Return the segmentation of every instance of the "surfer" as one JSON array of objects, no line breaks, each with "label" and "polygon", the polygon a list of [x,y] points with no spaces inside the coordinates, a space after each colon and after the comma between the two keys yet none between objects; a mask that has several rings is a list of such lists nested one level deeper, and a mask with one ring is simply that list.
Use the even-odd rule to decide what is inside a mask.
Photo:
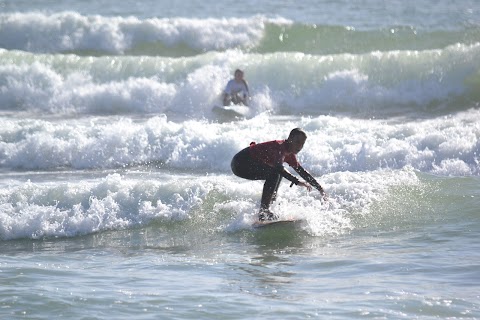
[{"label": "surfer", "polygon": [[[233,158],[231,164],[231,168],[234,174],[239,177],[251,180],[265,180],[261,201],[259,215],[259,220],[274,220],[279,218],[269,210],[270,204],[275,200],[282,177],[292,182],[291,187],[293,184],[306,187],[308,191],[312,191],[312,186],[318,190],[326,201],[327,195],[321,186],[310,173],[303,168],[298,161],[296,155],[303,147],[307,137],[306,133],[301,128],[295,128],[290,133],[286,140],[276,140],[260,143],[251,142],[250,146],[237,153]],[[288,163],[305,181],[301,181],[289,172],[283,166],[284,162]]]},{"label": "surfer", "polygon": [[234,73],[234,78],[229,81],[226,86],[223,93],[223,105],[228,106],[232,104],[236,105],[242,104],[248,107],[249,91],[247,83],[244,79],[244,72],[238,68]]}]

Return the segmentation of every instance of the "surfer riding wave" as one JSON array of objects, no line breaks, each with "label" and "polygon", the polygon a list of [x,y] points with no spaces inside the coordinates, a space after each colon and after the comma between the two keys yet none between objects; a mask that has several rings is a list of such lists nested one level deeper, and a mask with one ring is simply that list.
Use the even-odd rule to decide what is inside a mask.
[{"label": "surfer riding wave", "polygon": [[[231,168],[234,174],[242,178],[252,180],[265,180],[261,201],[259,216],[259,220],[275,220],[277,218],[269,209],[271,203],[275,200],[280,183],[283,177],[292,182],[291,186],[296,185],[306,187],[308,191],[311,191],[312,187],[316,188],[321,194],[326,201],[327,195],[321,186],[312,175],[301,166],[296,157],[297,153],[302,150],[307,137],[306,133],[301,128],[295,128],[290,133],[288,139],[284,140],[275,140],[257,144],[253,142],[246,148],[237,153],[233,158],[231,162]],[[283,166],[284,162],[288,163],[305,181],[301,181],[289,172]]]},{"label": "surfer riding wave", "polygon": [[248,84],[244,78],[244,72],[238,68],[234,73],[234,79],[229,80],[223,93],[223,105],[228,106],[232,104],[237,105],[243,105],[248,106],[249,94]]}]

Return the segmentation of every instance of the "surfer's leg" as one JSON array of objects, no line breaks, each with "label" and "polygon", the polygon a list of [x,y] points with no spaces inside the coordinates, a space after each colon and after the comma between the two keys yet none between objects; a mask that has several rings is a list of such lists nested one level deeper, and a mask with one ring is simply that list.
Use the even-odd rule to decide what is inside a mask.
[{"label": "surfer's leg", "polygon": [[246,179],[255,180],[256,178],[254,174],[251,169],[252,165],[252,160],[249,154],[249,148],[247,147],[236,154],[233,158],[231,162],[231,167],[232,171],[235,175]]},{"label": "surfer's leg", "polygon": [[233,94],[231,97],[231,101],[234,105],[238,105],[240,102],[238,97],[237,94]]},{"label": "surfer's leg", "polygon": [[259,163],[253,160],[250,156],[248,148],[241,151],[234,156],[231,163],[231,168],[233,173],[241,178],[253,180],[265,180],[262,194],[260,211],[259,216],[259,220],[265,220],[266,217],[269,221],[275,219],[274,214],[269,211],[269,207],[274,198],[274,194],[276,194],[282,176],[274,169],[268,166]]},{"label": "surfer's leg", "polygon": [[272,204],[276,199],[276,198],[278,191],[279,186],[281,181],[283,177],[279,174],[278,177],[274,192],[273,193],[271,201]]},{"label": "surfer's leg", "polygon": [[225,94],[223,100],[223,106],[229,106],[231,103],[231,96],[229,94]]},{"label": "surfer's leg", "polygon": [[270,205],[274,199],[274,195],[275,195],[282,177],[281,175],[275,172],[269,175],[266,180],[264,184],[259,215],[260,220],[264,220],[266,215],[268,220],[272,220],[276,219],[275,215],[269,210]]},{"label": "surfer's leg", "polygon": [[274,194],[275,193],[279,174],[273,175],[275,174],[271,174],[265,181],[261,200],[261,209],[268,210],[273,198]]},{"label": "surfer's leg", "polygon": [[269,178],[274,170],[270,167],[257,162],[251,158],[249,150],[249,146],[236,154],[233,158],[231,162],[231,167],[232,171],[235,175],[245,179],[254,180],[265,180]]}]

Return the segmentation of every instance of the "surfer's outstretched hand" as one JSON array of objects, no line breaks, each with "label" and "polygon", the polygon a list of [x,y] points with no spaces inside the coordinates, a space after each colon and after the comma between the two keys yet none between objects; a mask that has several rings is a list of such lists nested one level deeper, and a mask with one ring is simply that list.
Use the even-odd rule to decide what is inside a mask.
[{"label": "surfer's outstretched hand", "polygon": [[323,190],[324,189],[320,187],[319,189],[318,187],[318,190],[322,196],[322,199],[327,202],[328,200],[329,202],[328,194]]},{"label": "surfer's outstretched hand", "polygon": [[326,202],[330,201],[329,200],[328,194],[324,192],[322,194],[322,199]]},{"label": "surfer's outstretched hand", "polygon": [[[318,187],[320,188],[317,188],[321,195],[323,200],[326,201],[328,201],[329,200],[328,195],[323,189],[324,188]],[[309,192],[312,191],[313,188],[309,183],[301,181],[297,184],[300,186],[306,187]]]},{"label": "surfer's outstretched hand", "polygon": [[309,192],[312,190],[312,186],[309,184],[305,182],[300,181],[298,184],[300,186],[306,187]]}]

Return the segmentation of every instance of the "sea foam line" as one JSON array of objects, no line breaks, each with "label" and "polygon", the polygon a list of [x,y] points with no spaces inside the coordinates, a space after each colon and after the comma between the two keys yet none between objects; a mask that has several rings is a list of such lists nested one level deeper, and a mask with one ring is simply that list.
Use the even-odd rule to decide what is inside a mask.
[{"label": "sea foam line", "polygon": [[0,43],[4,48],[22,50],[34,52],[62,52],[88,50],[121,54],[139,44],[154,43],[160,43],[167,47],[182,45],[198,50],[223,50],[230,48],[253,46],[262,38],[266,22],[273,21],[277,23],[290,23],[285,19],[268,19],[262,16],[256,16],[249,18],[196,19],[192,18],[154,18],[141,20],[135,17],[107,17],[96,15],[85,16],[75,12],[65,12],[49,14],[34,12],[26,13],[0,14]]},{"label": "sea foam line", "polygon": [[212,123],[194,120],[177,123],[168,120],[165,116],[136,121],[126,118],[90,118],[61,122],[42,120],[22,120],[0,119],[0,164],[3,168],[45,170],[60,168],[89,169],[107,169],[150,165],[189,172],[230,172],[230,161],[234,154],[254,141],[258,142],[284,138],[290,128],[301,126],[309,132],[309,139],[305,149],[298,158],[317,176],[332,172],[345,171],[372,171],[380,169],[401,169],[410,166],[422,172],[458,176],[479,175],[480,151],[479,111],[474,109],[450,116],[402,123],[379,120],[361,120],[342,117],[323,116],[286,122],[277,122],[265,115],[234,123]]}]

